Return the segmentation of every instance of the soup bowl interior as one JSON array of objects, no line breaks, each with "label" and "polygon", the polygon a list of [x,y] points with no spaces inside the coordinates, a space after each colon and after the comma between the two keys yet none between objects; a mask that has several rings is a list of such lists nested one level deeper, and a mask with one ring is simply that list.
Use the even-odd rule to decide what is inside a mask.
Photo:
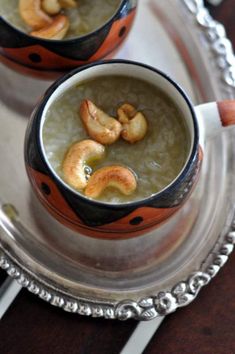
[{"label": "soup bowl interior", "polygon": [[[109,1],[97,0],[91,5],[90,0],[83,0],[80,4],[78,1],[76,7],[76,0],[71,2],[70,6],[63,5],[63,1],[61,7],[60,13],[68,17],[70,23],[70,27],[62,40],[67,40],[74,39],[85,36],[98,30],[114,18],[126,2],[126,0],[117,0]],[[58,13],[60,4],[49,4],[53,2],[49,1],[47,6],[46,3],[40,8],[41,12],[37,9],[37,0],[33,4],[33,0],[28,2],[27,7],[23,4],[20,5],[20,0],[0,0],[0,14],[6,23],[19,31],[29,35],[34,29],[33,24],[38,22],[40,17],[44,16],[44,22],[47,15],[53,19]],[[55,12],[50,12],[50,9],[54,9]],[[55,44],[59,39],[59,38],[55,39]],[[30,20],[27,11],[31,16]],[[36,38],[36,36],[32,36],[32,38]]]},{"label": "soup bowl interior", "polygon": [[[47,112],[53,104],[63,96],[63,94],[72,88],[81,84],[105,77],[124,77],[130,80],[137,79],[150,84],[167,94],[171,99],[179,110],[188,134],[188,140],[189,144],[186,158],[183,166],[180,172],[170,184],[165,187],[165,189],[169,188],[182,174],[190,159],[195,152],[195,147],[197,144],[197,126],[195,118],[193,114],[193,108],[183,90],[173,81],[166,75],[159,71],[139,63],[136,63],[124,61],[108,61],[110,62],[97,63],[75,71],[66,78],[66,77],[56,83],[49,92],[42,114],[40,122],[40,144],[44,158],[50,171],[63,187],[70,190],[78,196],[84,198],[84,195],[76,191],[67,184],[64,181],[55,171],[51,165],[46,152],[45,149],[43,134],[44,125],[47,118]],[[154,197],[156,198],[158,193],[156,193]]]}]

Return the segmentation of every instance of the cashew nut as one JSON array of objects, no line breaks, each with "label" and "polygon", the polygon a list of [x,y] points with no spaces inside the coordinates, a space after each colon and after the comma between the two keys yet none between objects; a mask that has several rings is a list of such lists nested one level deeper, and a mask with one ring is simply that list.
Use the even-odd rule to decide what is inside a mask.
[{"label": "cashew nut", "polygon": [[78,142],[74,143],[69,149],[66,154],[63,162],[62,167],[63,172],[65,181],[71,186],[76,189],[81,190],[85,188],[88,182],[89,174],[86,173],[87,164],[92,162],[103,158],[105,154],[105,147],[102,145],[92,140],[85,140]]},{"label": "cashew nut", "polygon": [[121,107],[119,107],[117,111],[118,113],[118,117],[120,122],[123,123],[128,123],[130,118],[133,118],[135,116],[136,112],[136,111],[135,107],[128,103],[124,103]]},{"label": "cashew nut", "polygon": [[128,169],[124,167],[116,165],[117,166],[109,166],[101,168],[92,174],[88,182],[87,186],[85,190],[85,196],[92,198],[96,198],[100,196],[107,187],[113,187],[117,189],[125,195],[129,195],[133,193],[136,189],[137,185],[136,179],[133,173]]},{"label": "cashew nut", "polygon": [[61,4],[60,6],[59,0],[42,0],[42,5],[41,3],[42,8],[47,14],[51,15],[55,15],[59,13],[61,9]]},{"label": "cashew nut", "polygon": [[51,39],[58,40],[63,39],[67,32],[69,27],[69,21],[67,17],[63,15],[59,15],[54,18],[52,23],[49,25],[36,31],[29,33],[33,36],[45,39]]},{"label": "cashew nut", "polygon": [[59,0],[59,2],[62,8],[73,8],[77,6],[76,0]]},{"label": "cashew nut", "polygon": [[62,8],[67,8],[76,7],[76,2],[73,0],[42,0],[42,8],[47,14],[51,15],[55,15],[59,13]]},{"label": "cashew nut", "polygon": [[28,25],[34,29],[37,30],[49,25],[53,22],[52,21],[51,17],[46,14],[41,8],[41,0],[20,0],[19,3],[19,12],[22,18],[25,22]]},{"label": "cashew nut", "polygon": [[118,114],[118,119],[120,123],[122,123],[123,128],[121,134],[122,138],[131,143],[134,143],[143,139],[147,132],[147,121],[145,117],[141,112],[137,112],[135,108],[131,105],[127,103],[125,103],[119,108],[117,112]]},{"label": "cashew nut", "polygon": [[115,118],[111,117],[100,109],[93,103],[89,100],[83,100],[80,107],[80,116],[83,122],[88,134],[95,140],[103,144],[111,144],[115,142],[119,137],[122,129],[121,125]]}]

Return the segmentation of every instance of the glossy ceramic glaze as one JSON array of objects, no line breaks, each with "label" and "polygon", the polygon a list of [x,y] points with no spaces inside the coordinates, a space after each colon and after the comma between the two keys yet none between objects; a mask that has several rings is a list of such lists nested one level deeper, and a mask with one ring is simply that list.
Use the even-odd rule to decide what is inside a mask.
[{"label": "glossy ceramic glaze", "polygon": [[46,40],[34,37],[22,32],[0,17],[0,58],[2,62],[16,70],[36,75],[40,77],[47,76],[56,76],[60,73],[76,67],[82,65],[110,56],[120,45],[128,33],[134,20],[136,10],[137,0],[123,0],[114,16],[106,23],[95,31],[78,38],[61,40]]}]

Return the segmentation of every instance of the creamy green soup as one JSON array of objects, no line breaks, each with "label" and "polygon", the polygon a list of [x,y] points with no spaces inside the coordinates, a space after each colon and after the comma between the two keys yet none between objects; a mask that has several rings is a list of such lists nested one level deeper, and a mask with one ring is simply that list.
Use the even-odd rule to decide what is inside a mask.
[{"label": "creamy green soup", "polygon": [[102,161],[98,161],[93,168],[93,172],[103,166],[114,165],[120,165],[128,167],[134,172],[137,179],[137,189],[131,196],[125,196],[114,189],[107,189],[98,199],[107,202],[120,203],[143,199],[160,191],[172,182],[180,172],[186,161],[189,152],[188,129],[183,121],[181,113],[174,103],[162,92],[153,86],[141,80],[119,76],[111,76],[107,77],[101,77],[74,87],[65,92],[52,104],[47,112],[43,130],[43,142],[48,160],[55,172],[63,179],[62,163],[66,152],[72,143],[89,138],[78,113],[80,104],[83,99],[90,99],[99,107],[113,117],[117,117],[117,108],[125,102],[131,103],[137,110],[142,112],[147,119],[148,129],[146,136],[141,141],[131,144],[121,139],[111,145],[106,146],[106,156]]}]

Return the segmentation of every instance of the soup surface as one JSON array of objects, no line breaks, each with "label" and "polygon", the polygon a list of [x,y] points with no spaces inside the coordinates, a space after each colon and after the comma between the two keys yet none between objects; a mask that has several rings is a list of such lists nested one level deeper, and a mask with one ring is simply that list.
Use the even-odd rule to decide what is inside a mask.
[{"label": "soup surface", "polygon": [[[61,11],[68,16],[70,22],[70,26],[65,38],[66,39],[82,36],[91,32],[99,28],[111,18],[114,14],[118,8],[121,3],[121,0],[78,0],[78,4],[77,8],[68,9]],[[0,0],[0,15],[4,17],[8,22],[22,31],[28,33],[30,33],[32,29],[24,22],[19,13],[18,6],[20,0]]]},{"label": "soup surface", "polygon": [[189,151],[188,132],[179,110],[169,97],[153,86],[141,80],[119,76],[105,76],[78,85],[68,90],[53,103],[47,112],[43,129],[43,142],[49,162],[58,175],[63,179],[62,164],[65,154],[72,143],[88,138],[87,134],[78,113],[80,104],[83,99],[90,99],[100,108],[113,117],[117,117],[117,108],[125,102],[131,103],[136,109],[144,114],[148,123],[148,130],[144,139],[133,144],[128,143],[121,138],[116,142],[106,147],[106,154],[104,159],[97,162],[93,168],[93,172],[103,166],[114,165],[123,165],[129,168],[135,173],[137,180],[137,189],[131,196],[125,196],[113,188],[107,189],[98,199],[105,202],[120,203],[142,199],[158,192],[171,183],[179,173],[185,163]]}]

